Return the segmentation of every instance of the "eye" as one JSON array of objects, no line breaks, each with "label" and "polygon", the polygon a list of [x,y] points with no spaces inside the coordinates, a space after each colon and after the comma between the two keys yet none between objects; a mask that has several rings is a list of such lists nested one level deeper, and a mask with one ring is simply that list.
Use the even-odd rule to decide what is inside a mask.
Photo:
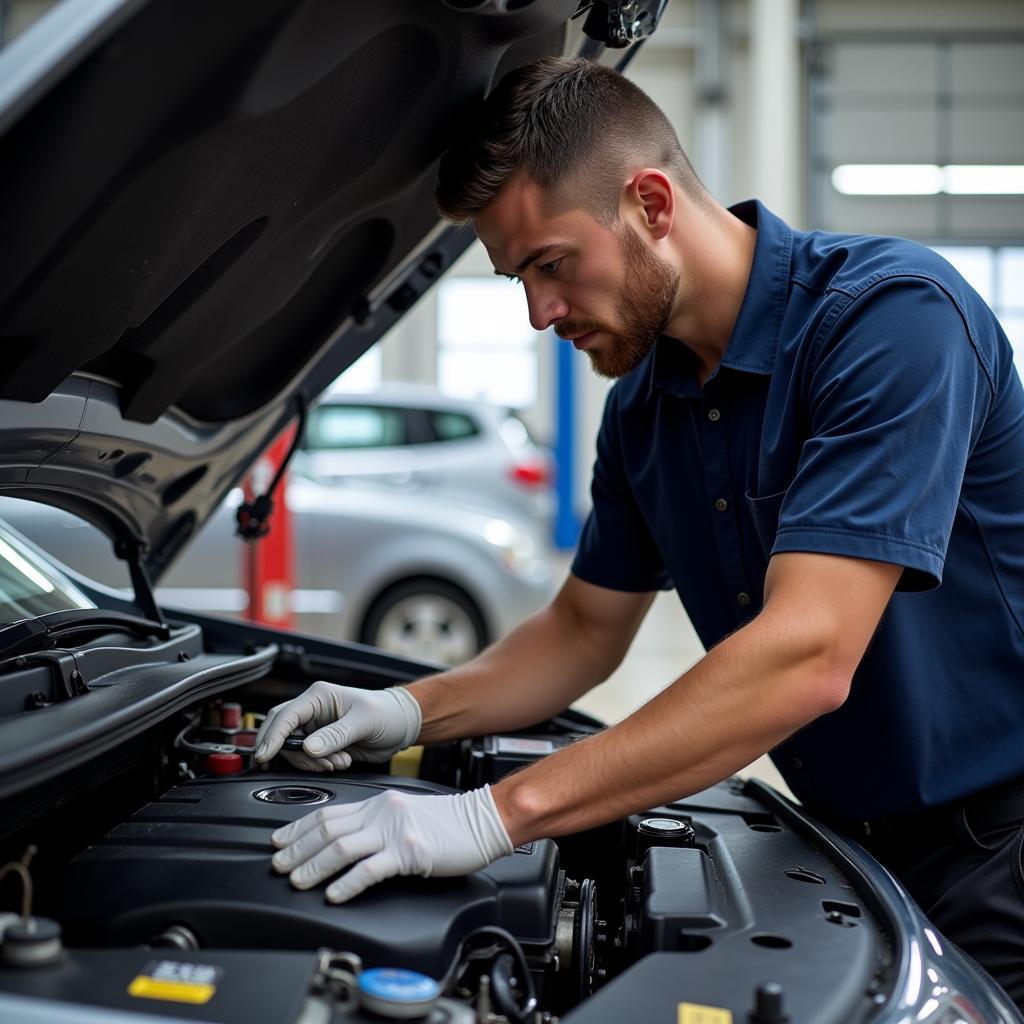
[{"label": "eye", "polygon": [[544,274],[552,274],[556,273],[562,258],[561,257],[544,264],[539,265],[538,269]]}]

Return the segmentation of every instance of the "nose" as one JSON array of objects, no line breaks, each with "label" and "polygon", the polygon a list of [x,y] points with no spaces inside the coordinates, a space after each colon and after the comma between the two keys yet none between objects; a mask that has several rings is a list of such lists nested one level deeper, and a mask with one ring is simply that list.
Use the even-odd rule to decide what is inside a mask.
[{"label": "nose", "polygon": [[536,331],[543,331],[569,315],[569,305],[552,288],[534,285],[528,285],[526,289],[530,323]]}]

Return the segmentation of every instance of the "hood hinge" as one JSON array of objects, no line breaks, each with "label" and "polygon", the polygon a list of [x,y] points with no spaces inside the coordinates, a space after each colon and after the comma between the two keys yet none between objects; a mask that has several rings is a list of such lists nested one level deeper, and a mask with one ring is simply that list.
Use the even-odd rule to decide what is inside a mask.
[{"label": "hood hinge", "polygon": [[625,48],[645,39],[655,31],[669,0],[582,0],[572,18],[587,15],[583,28],[585,35],[612,48]]}]

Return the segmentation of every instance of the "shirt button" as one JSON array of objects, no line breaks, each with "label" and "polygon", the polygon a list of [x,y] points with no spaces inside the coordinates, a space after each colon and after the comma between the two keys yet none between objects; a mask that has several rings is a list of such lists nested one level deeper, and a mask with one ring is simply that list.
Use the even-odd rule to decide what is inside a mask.
[{"label": "shirt button", "polygon": [[740,592],[736,597],[737,603],[741,606],[746,607],[750,602],[750,598],[748,594],[744,592]]},{"label": "shirt button", "polygon": [[720,411],[716,408],[712,408],[707,412],[708,418],[711,422],[719,422],[721,415]]},{"label": "shirt button", "polygon": [[726,511],[728,507],[728,503],[724,498],[719,498],[714,502],[714,506],[717,511],[722,512]]}]

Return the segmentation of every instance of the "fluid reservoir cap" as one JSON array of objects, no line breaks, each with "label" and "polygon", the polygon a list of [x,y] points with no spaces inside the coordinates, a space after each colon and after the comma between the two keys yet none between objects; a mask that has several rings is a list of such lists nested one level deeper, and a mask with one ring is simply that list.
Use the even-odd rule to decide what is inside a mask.
[{"label": "fluid reservoir cap", "polygon": [[208,755],[206,761],[206,768],[209,773],[215,775],[230,775],[242,772],[244,768],[244,762],[241,754],[235,753],[217,753]]},{"label": "fluid reservoir cap", "polygon": [[360,1003],[366,1009],[383,1017],[393,1019],[411,1019],[428,1014],[441,993],[440,985],[431,977],[409,970],[393,968],[373,968],[361,972],[358,981]]},{"label": "fluid reservoir cap", "polygon": [[61,959],[63,950],[60,925],[55,921],[45,918],[32,917],[27,920],[8,925],[4,930],[2,946],[0,946],[0,959],[6,967],[37,967],[50,965],[56,963]]},{"label": "fluid reservoir cap", "polygon": [[685,822],[674,819],[653,817],[644,819],[640,822],[638,828],[646,833],[665,837],[680,837],[692,831],[691,826]]},{"label": "fluid reservoir cap", "polygon": [[241,727],[242,711],[241,704],[226,702],[221,705],[221,727],[227,729],[235,729]]}]

